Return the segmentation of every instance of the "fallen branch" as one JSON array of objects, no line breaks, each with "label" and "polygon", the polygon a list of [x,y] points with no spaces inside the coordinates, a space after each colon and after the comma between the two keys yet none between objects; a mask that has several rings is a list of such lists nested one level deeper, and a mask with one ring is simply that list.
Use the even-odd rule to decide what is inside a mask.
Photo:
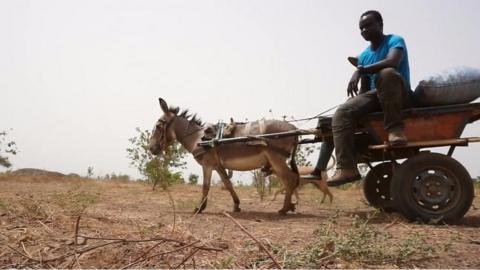
[{"label": "fallen branch", "polygon": [[185,263],[188,259],[194,255],[200,250],[198,249],[194,249],[194,251],[193,251],[183,259],[181,263],[180,263],[175,267],[173,268],[177,269],[178,268]]},{"label": "fallen branch", "polygon": [[135,259],[134,261],[135,261],[139,260],[145,256],[158,246],[161,244],[162,244],[166,241],[161,241],[157,243],[151,247],[146,251]]},{"label": "fallen branch", "polygon": [[172,230],[173,234],[175,232],[176,222],[176,215],[175,202],[170,192],[168,190],[166,191],[172,207],[173,211],[173,223]]},{"label": "fallen branch", "polygon": [[[149,239],[133,239],[133,240],[118,238],[113,238],[97,237],[93,237],[82,235],[78,236],[86,239],[103,240],[117,241],[121,241],[127,243],[151,242],[159,241],[172,242],[183,245],[184,245],[188,244],[184,242],[179,240],[168,238],[160,237]],[[213,247],[203,246],[198,246],[195,248],[197,248],[208,251],[223,251],[223,249]]]},{"label": "fallen branch", "polygon": [[74,245],[75,249],[77,248],[78,240],[79,224],[81,216],[79,215],[76,220],[75,228],[74,239]]},{"label": "fallen branch", "polygon": [[38,223],[42,225],[48,232],[53,233],[54,231],[41,221],[39,220],[38,219]]},{"label": "fallen branch", "polygon": [[27,254],[22,253],[24,252],[19,251],[11,246],[7,244],[7,247],[19,254],[28,259],[33,261],[40,262],[40,261],[27,255]]},{"label": "fallen branch", "polygon": [[275,263],[276,267],[280,269],[282,268],[278,262],[274,257],[262,243],[256,238],[251,234],[240,224],[231,216],[228,213],[224,212],[223,213],[224,215],[235,223],[239,228],[256,242],[267,254],[270,258]]},{"label": "fallen branch", "polygon": [[160,253],[155,254],[144,258],[131,263],[121,268],[122,269],[126,269],[141,262],[142,262],[154,257],[161,256],[172,253],[174,253],[181,250],[194,245],[201,241],[197,241],[181,247],[180,247],[174,250]]}]

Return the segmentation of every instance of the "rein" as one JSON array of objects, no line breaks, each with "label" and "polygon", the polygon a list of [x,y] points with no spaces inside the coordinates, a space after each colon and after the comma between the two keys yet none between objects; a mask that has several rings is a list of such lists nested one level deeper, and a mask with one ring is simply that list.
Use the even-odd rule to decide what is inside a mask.
[{"label": "rein", "polygon": [[336,105],[333,107],[329,108],[329,109],[324,111],[320,113],[315,116],[307,118],[298,119],[292,120],[286,120],[286,122],[293,122],[308,121],[314,119],[319,118],[324,114],[340,106],[341,105]]}]

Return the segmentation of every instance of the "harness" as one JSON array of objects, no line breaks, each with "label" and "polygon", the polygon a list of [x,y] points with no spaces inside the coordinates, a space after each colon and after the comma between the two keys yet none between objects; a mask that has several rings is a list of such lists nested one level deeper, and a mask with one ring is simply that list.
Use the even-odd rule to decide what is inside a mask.
[{"label": "harness", "polygon": [[[224,122],[220,122],[213,126],[216,128],[215,133],[215,137],[210,140],[208,145],[199,146],[192,151],[193,158],[198,158],[207,153],[214,150],[215,157],[218,162],[223,166],[222,161],[219,156],[217,150],[217,146],[216,142],[224,138],[224,130],[226,126]],[[268,139],[263,138],[253,135],[249,136],[252,140],[243,144],[249,146],[262,146],[280,154],[286,157],[290,157],[291,153],[288,151],[276,146],[270,144]],[[265,120],[261,118],[258,122],[259,126],[259,134],[264,134],[266,130],[265,124]],[[252,127],[251,126],[252,122],[247,122],[244,131],[247,135],[251,131]],[[207,140],[210,138],[207,136],[202,139]],[[230,135],[226,138],[231,137]]]}]

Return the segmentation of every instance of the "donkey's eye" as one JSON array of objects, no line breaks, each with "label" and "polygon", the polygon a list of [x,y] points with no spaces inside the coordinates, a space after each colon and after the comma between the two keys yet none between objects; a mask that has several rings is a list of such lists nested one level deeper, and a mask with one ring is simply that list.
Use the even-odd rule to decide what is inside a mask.
[{"label": "donkey's eye", "polygon": [[162,119],[163,120],[159,120],[156,126],[159,127],[161,127],[165,125],[166,121]]}]

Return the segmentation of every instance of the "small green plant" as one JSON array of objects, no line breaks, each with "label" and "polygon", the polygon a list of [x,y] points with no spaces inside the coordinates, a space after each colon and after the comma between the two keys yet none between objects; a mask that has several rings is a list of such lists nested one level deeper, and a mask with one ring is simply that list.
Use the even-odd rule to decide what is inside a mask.
[{"label": "small green plant", "polygon": [[77,216],[83,214],[88,207],[98,202],[100,195],[99,193],[91,193],[83,191],[69,191],[65,193],[59,193],[54,195],[54,202],[60,207],[68,214],[73,216]]},{"label": "small green plant", "polygon": [[314,237],[315,241],[308,245],[303,250],[296,252],[287,251],[277,247],[277,253],[283,254],[285,267],[290,268],[304,267],[305,268],[320,268],[325,267],[324,263],[331,261],[363,263],[386,264],[384,263],[399,264],[406,263],[414,256],[420,259],[434,257],[436,253],[441,252],[440,248],[437,249],[427,242],[428,237],[421,233],[415,232],[411,234],[405,239],[393,244],[391,240],[392,235],[369,224],[369,220],[376,214],[374,213],[365,219],[355,216],[352,222],[352,227],[345,231],[337,231],[336,222],[328,221],[322,223],[314,232]]},{"label": "small green plant", "polygon": [[230,255],[229,255],[225,257],[224,257],[217,261],[213,263],[213,267],[216,269],[228,269],[233,268],[233,264],[235,263],[236,259],[234,256]]},{"label": "small green plant", "polygon": [[153,185],[153,190],[159,184],[163,190],[165,190],[174,183],[182,183],[183,179],[180,172],[175,172],[171,170],[173,169],[185,168],[186,162],[183,160],[187,152],[178,142],[173,143],[165,149],[163,154],[155,157],[149,150],[149,140],[151,133],[147,130],[142,130],[137,127],[136,130],[138,135],[128,140],[133,145],[129,148],[127,148],[127,157],[131,160],[130,164],[136,167],[139,171],[146,178],[145,180]]},{"label": "small green plant", "polygon": [[195,174],[190,174],[188,178],[188,184],[192,185],[196,185],[198,184],[199,176]]},{"label": "small green plant", "polygon": [[18,204],[21,208],[20,209],[16,209],[17,214],[28,218],[39,219],[44,219],[48,217],[48,215],[45,207],[43,203],[32,196],[27,196],[29,197],[22,197],[18,200]]},{"label": "small green plant", "polygon": [[259,196],[261,201],[263,201],[264,198],[266,193],[266,178],[264,174],[260,169],[257,169],[252,171],[252,184],[255,188]]}]

